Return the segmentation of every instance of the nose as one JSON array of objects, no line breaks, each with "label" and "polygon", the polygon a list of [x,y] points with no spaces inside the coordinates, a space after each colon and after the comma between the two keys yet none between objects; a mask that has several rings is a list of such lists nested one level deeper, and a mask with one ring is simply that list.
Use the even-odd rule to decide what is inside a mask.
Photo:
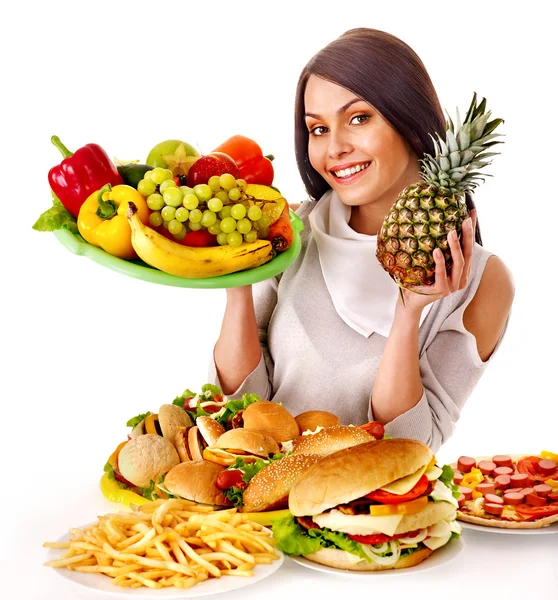
[{"label": "nose", "polygon": [[342,129],[332,130],[330,132],[328,148],[328,154],[330,158],[335,159],[350,152],[352,148],[348,134]]}]

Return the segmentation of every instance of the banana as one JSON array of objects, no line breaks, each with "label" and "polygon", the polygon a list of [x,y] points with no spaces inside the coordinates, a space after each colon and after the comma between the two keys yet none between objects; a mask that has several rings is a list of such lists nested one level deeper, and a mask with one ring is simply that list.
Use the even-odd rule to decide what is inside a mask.
[{"label": "banana", "polygon": [[132,233],[132,245],[139,257],[148,264],[167,273],[186,278],[205,278],[223,275],[260,266],[273,258],[273,250],[270,242],[266,240],[258,240],[252,244],[244,242],[238,247],[225,246],[205,247],[187,247],[172,241],[142,223],[137,214],[137,208],[133,202],[129,202],[127,214]]}]

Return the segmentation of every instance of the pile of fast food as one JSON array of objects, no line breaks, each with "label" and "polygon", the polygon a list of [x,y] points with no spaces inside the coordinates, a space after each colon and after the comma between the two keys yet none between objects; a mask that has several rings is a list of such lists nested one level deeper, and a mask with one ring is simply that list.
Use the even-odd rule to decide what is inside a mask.
[{"label": "pile of fast food", "polygon": [[[169,585],[186,587],[221,574],[249,576],[258,561],[273,561],[277,551],[343,570],[372,571],[413,567],[459,536],[462,529],[455,519],[460,493],[453,481],[454,473],[449,465],[439,466],[429,447],[415,440],[389,438],[379,422],[343,426],[333,413],[315,410],[294,416],[282,406],[248,393],[238,400],[225,397],[217,387],[206,384],[198,395],[187,390],[171,404],[163,404],[156,413],[143,413],[127,422],[131,430],[108,459],[100,487],[108,498],[128,504],[134,512],[108,515],[86,530],[71,530],[76,538],[68,544],[69,554],[47,565],[110,575],[117,585],[159,587]],[[261,544],[244,540],[239,530],[257,538]],[[273,538],[264,538],[265,525],[271,526]],[[204,562],[216,562],[211,569]],[[219,533],[219,526],[229,534]]]},{"label": "pile of fast food", "polygon": [[480,457],[460,456],[455,466],[454,483],[458,485],[460,490],[458,520],[484,526],[511,529],[538,529],[558,522],[558,455],[547,451],[543,451],[538,455],[499,455],[488,457]]}]

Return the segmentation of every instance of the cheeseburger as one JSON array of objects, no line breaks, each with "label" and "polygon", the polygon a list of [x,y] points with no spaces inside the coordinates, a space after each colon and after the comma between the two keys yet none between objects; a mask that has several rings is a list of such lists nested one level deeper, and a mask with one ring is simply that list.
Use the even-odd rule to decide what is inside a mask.
[{"label": "cheeseburger", "polygon": [[274,438],[263,432],[242,428],[228,430],[222,434],[216,442],[211,446],[206,447],[203,451],[203,459],[214,462],[223,466],[229,466],[235,463],[237,458],[242,458],[245,463],[251,463],[256,461],[261,458],[266,459],[271,455],[279,453],[279,447]]},{"label": "cheeseburger", "polygon": [[452,483],[453,471],[449,466],[439,468],[430,449],[418,441],[407,439],[389,439],[364,443],[331,454],[310,467],[294,484],[290,492],[288,506],[292,515],[273,522],[273,533],[279,549],[290,555],[302,555],[311,561],[345,570],[370,571],[411,567],[425,560],[433,552],[460,534],[462,528],[455,522],[458,490]]}]

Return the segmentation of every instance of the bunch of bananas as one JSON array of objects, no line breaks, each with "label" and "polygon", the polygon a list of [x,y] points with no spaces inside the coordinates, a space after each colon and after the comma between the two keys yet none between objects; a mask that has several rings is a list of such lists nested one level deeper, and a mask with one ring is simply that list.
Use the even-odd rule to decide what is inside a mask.
[{"label": "bunch of bananas", "polygon": [[146,263],[164,272],[186,278],[205,278],[223,275],[260,266],[273,258],[273,251],[271,241],[259,239],[252,243],[243,242],[240,246],[233,247],[228,245],[207,247],[194,247],[181,245],[165,237],[150,227],[143,224],[138,215],[137,208],[133,202],[129,202],[127,214],[132,233],[132,245],[139,257]]}]

